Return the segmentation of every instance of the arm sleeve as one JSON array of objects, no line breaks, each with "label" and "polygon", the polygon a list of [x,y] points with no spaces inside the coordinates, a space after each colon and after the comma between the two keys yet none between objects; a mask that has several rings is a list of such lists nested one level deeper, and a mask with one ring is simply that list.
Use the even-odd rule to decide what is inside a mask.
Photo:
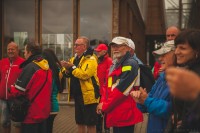
[{"label": "arm sleeve", "polygon": [[172,107],[172,105],[171,101],[168,101],[161,99],[156,98],[148,97],[145,101],[144,105],[147,107],[147,111],[150,113],[163,118],[167,119],[170,115],[170,112],[172,111],[170,111]]},{"label": "arm sleeve", "polygon": [[83,66],[75,68],[72,72],[73,76],[82,80],[86,80],[92,77],[93,75],[94,77],[94,73],[97,72],[97,65],[98,65],[96,60],[93,56],[88,59],[86,59],[86,60],[83,64]]},{"label": "arm sleeve", "polygon": [[167,83],[165,79],[164,73],[162,73],[153,86],[146,99],[144,103],[145,107],[147,108],[147,112],[165,119],[168,119],[169,116],[172,108],[171,96],[170,95],[169,89],[167,85]]},{"label": "arm sleeve", "polygon": [[26,66],[23,70],[21,74],[17,80],[15,84],[15,88],[21,91],[25,91],[26,90],[26,86],[28,85],[31,80],[33,75],[34,75],[35,71],[35,70],[31,68],[33,67],[28,67],[32,64],[30,64]]}]

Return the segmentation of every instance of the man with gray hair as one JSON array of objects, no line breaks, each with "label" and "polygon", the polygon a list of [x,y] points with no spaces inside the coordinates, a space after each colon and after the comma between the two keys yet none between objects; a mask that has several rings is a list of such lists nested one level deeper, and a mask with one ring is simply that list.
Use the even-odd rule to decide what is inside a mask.
[{"label": "man with gray hair", "polygon": [[145,88],[140,87],[140,89],[131,92],[130,95],[134,98],[137,103],[139,103],[138,107],[141,111],[150,113],[149,114],[149,116],[147,128],[147,133],[164,133],[168,120],[169,119],[171,114],[172,104],[171,98],[168,85],[166,79],[165,74],[165,70],[170,67],[175,65],[175,57],[174,50],[175,52],[174,40],[166,42],[159,50],[153,51],[153,55],[157,56],[161,65],[161,69],[162,71],[159,77],[149,93],[145,90]]},{"label": "man with gray hair", "polygon": [[133,100],[129,94],[132,91],[137,88],[138,88],[139,84],[139,78],[138,74],[139,68],[138,64],[131,56],[130,52],[131,48],[129,45],[129,39],[124,37],[115,37],[109,45],[111,46],[113,57],[115,60],[114,64],[110,67],[110,68],[106,85],[102,95],[101,100],[97,108],[97,113],[101,113],[101,111],[105,112],[107,115],[106,119],[106,123],[108,127],[113,127],[113,133],[133,133],[134,131],[134,125],[137,123],[141,122],[143,119],[142,113],[139,111],[134,100]]},{"label": "man with gray hair", "polygon": [[74,98],[75,104],[75,119],[76,123],[78,126],[78,132],[81,133],[85,133],[87,126],[87,133],[95,133],[96,131],[97,118],[98,116],[96,112],[96,109],[99,97],[99,83],[97,75],[97,67],[98,65],[97,60],[93,53],[93,50],[90,48],[89,43],[89,39],[86,37],[79,37],[75,42],[74,46],[75,56],[71,58],[69,62],[63,61],[61,62],[62,66],[66,68],[68,73],[65,73],[68,75],[69,79],[69,84],[70,94],[72,94]]}]

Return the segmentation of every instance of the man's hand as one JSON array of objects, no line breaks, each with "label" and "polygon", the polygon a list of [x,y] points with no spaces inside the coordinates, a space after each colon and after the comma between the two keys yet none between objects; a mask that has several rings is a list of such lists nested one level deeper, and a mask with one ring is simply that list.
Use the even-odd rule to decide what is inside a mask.
[{"label": "man's hand", "polygon": [[137,91],[133,91],[130,93],[131,97],[135,100],[135,102],[139,103],[139,100],[141,92],[138,90]]},{"label": "man's hand", "polygon": [[132,91],[130,94],[137,103],[144,104],[144,102],[148,96],[147,91],[146,93],[146,89],[143,89],[141,86],[138,91]]},{"label": "man's hand", "polygon": [[71,67],[75,65],[69,62],[63,61],[61,61],[61,65],[67,69],[71,68]]},{"label": "man's hand", "polygon": [[200,77],[198,75],[191,71],[184,69],[180,68],[176,68],[172,67],[174,68],[168,68],[166,71],[166,79],[168,83],[170,90],[171,94],[175,96],[176,97],[180,98],[184,100],[191,100],[196,99],[200,92]]},{"label": "man's hand", "polygon": [[140,96],[139,101],[140,104],[144,104],[145,101],[148,96],[148,94],[145,88],[140,87],[139,90],[141,92]]},{"label": "man's hand", "polygon": [[96,110],[97,114],[101,114],[102,112],[102,107],[103,103],[99,103]]}]

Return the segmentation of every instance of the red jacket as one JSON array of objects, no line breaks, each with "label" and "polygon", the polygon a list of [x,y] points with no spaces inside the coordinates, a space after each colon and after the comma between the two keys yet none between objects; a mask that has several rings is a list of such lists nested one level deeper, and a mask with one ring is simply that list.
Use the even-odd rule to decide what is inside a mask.
[{"label": "red jacket", "polygon": [[157,80],[159,76],[159,70],[161,66],[158,62],[155,62],[153,72],[154,79]]},{"label": "red jacket", "polygon": [[[28,113],[23,123],[39,123],[47,119],[50,113],[50,109],[51,105],[50,102],[52,86],[52,73],[50,69],[49,68],[48,63],[47,61],[43,59],[42,60],[38,59],[40,60],[35,60],[24,67],[22,72],[14,86],[12,86],[11,91],[12,96],[15,97],[19,95],[26,95],[29,100],[31,100],[36,94],[42,86],[44,84],[43,88],[31,104],[29,108]],[[46,78],[47,76],[47,80],[45,83]]]},{"label": "red jacket", "polygon": [[97,75],[99,79],[100,87],[100,95],[102,95],[102,88],[105,84],[106,83],[106,79],[109,69],[112,64],[112,59],[107,55],[109,54],[106,54],[103,59],[102,61],[98,60],[99,61],[97,71]]},{"label": "red jacket", "polygon": [[113,127],[113,126],[117,127],[121,127],[133,125],[144,120],[141,112],[139,110],[136,105],[136,103],[133,99],[129,94],[133,89],[134,88],[139,86],[139,82],[138,71],[139,67],[137,63],[134,59],[130,58],[130,54],[128,52],[125,57],[123,57],[119,63],[115,63],[115,64],[111,66],[108,77],[107,84],[107,88],[103,88],[103,94],[101,98],[101,102],[103,103],[102,110],[104,112],[107,114],[106,121],[107,126],[109,127]]},{"label": "red jacket", "polygon": [[24,59],[18,56],[12,63],[10,62],[9,58],[5,58],[0,61],[0,99],[9,99],[10,97],[9,93],[7,93],[9,88],[14,84],[20,74],[22,70],[19,67],[19,66],[24,60]]}]

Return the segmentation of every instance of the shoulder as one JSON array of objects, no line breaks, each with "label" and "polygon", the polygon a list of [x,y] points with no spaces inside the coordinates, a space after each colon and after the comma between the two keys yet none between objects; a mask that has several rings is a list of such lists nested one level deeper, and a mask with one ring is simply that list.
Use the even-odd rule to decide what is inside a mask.
[{"label": "shoulder", "polygon": [[22,62],[26,60],[25,59],[19,56],[17,59]]},{"label": "shoulder", "polygon": [[34,63],[32,62],[31,62],[25,66],[23,70],[26,71],[37,71],[40,67]]},{"label": "shoulder", "polygon": [[91,62],[97,62],[97,58],[94,56],[92,55],[88,55],[84,57],[85,61],[88,62],[86,61]]},{"label": "shoulder", "polygon": [[130,59],[125,60],[123,64],[124,65],[129,65],[135,68],[139,68],[139,66],[137,62],[137,61],[132,58],[128,58]]},{"label": "shoulder", "polygon": [[20,64],[24,62],[26,60],[23,58],[18,56],[14,62],[14,63],[19,65]]},{"label": "shoulder", "polygon": [[93,55],[88,55],[83,57],[86,59],[96,60],[96,57]]},{"label": "shoulder", "polygon": [[8,58],[4,58],[0,60],[0,62],[9,62],[9,59]]},{"label": "shoulder", "polygon": [[105,59],[110,62],[112,62],[112,58],[110,57],[106,57]]}]

